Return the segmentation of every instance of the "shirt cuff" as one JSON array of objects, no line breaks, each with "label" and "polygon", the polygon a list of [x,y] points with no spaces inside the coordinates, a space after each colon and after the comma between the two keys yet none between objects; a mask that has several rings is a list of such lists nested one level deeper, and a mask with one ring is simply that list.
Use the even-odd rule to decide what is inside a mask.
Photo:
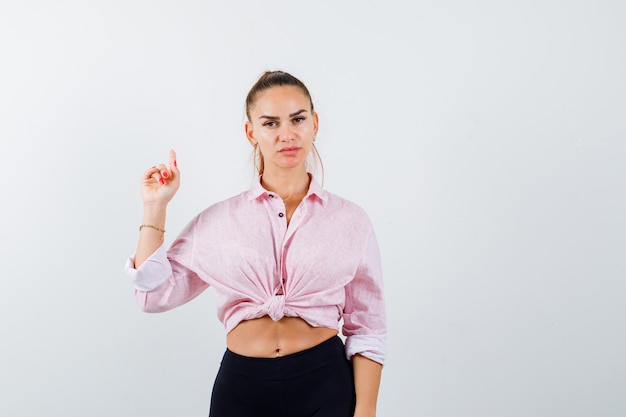
[{"label": "shirt cuff", "polygon": [[158,287],[172,275],[172,271],[170,263],[167,257],[167,250],[162,243],[155,251],[139,268],[135,269],[135,259],[136,253],[133,253],[127,260],[125,266],[125,271],[130,278],[133,285],[137,290],[144,292],[152,291]]},{"label": "shirt cuff", "polygon": [[384,366],[384,364],[386,353],[386,341],[387,337],[385,333],[384,335],[352,335],[347,337],[345,347],[346,357],[350,360],[354,354],[359,354],[368,358]]}]

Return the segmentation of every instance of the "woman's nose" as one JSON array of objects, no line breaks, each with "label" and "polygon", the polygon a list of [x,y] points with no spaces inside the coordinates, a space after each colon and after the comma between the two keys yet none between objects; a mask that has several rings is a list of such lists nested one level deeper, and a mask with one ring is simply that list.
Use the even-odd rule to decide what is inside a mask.
[{"label": "woman's nose", "polygon": [[286,125],[281,126],[281,129],[279,133],[279,140],[284,141],[288,141],[293,140],[295,136],[294,133],[293,129],[288,124],[284,124]]}]

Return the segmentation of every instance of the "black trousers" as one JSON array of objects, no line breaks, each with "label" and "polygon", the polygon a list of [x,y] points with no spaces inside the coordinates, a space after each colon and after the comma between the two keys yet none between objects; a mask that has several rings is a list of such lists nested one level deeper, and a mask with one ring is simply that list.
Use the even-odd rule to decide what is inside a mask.
[{"label": "black trousers", "polygon": [[353,417],[355,402],[354,380],[351,363],[345,358],[343,341],[336,336],[310,349],[282,357],[274,358],[254,358],[242,356],[227,350],[223,358],[213,389],[209,417]]}]

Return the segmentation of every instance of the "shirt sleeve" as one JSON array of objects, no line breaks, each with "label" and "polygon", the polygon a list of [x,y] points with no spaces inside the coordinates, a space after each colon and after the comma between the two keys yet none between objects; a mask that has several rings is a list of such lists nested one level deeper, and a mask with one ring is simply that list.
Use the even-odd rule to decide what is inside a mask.
[{"label": "shirt sleeve", "polygon": [[210,285],[200,278],[190,267],[193,249],[193,240],[188,232],[192,226],[190,225],[181,233],[168,252],[162,244],[138,269],[134,267],[134,254],[128,258],[125,267],[126,272],[135,288],[135,296],[138,304],[144,312],[160,312],[167,311],[186,303],[196,297]]},{"label": "shirt sleeve", "polygon": [[384,302],[382,272],[379,249],[373,230],[370,231],[364,254],[353,279],[346,287],[346,299],[343,314],[344,323],[342,331],[346,338],[346,355],[349,359],[356,354],[360,354],[383,365],[386,353],[386,339],[387,333],[385,304]]}]

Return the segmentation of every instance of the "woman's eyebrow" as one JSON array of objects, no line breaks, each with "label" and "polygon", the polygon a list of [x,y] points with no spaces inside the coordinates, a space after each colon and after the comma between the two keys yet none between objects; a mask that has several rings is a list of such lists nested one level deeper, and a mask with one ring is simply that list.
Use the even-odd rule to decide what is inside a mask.
[{"label": "woman's eyebrow", "polygon": [[[272,116],[266,115],[262,115],[258,118],[261,119],[278,120],[281,118],[278,116]],[[289,116],[290,118],[300,114],[307,111],[306,109],[301,109],[291,114],[289,114]]]},{"label": "woman's eyebrow", "polygon": [[300,109],[302,110],[299,110],[293,113],[289,114],[289,116],[290,118],[300,114],[304,112],[306,112],[306,110],[304,109]]}]

